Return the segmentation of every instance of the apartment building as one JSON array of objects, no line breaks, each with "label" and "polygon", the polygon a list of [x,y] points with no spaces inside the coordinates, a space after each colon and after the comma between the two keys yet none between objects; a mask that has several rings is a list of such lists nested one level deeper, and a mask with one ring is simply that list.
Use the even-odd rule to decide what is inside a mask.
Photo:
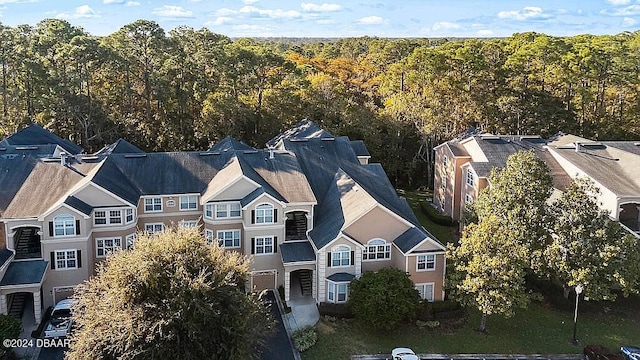
[{"label": "apartment building", "polygon": [[340,303],[348,301],[349,283],[364,272],[390,266],[402,269],[410,275],[422,297],[431,301],[442,300],[445,267],[444,246],[420,225],[405,199],[398,197],[380,164],[369,163],[370,156],[363,142],[334,136],[310,121],[304,120],[269,141],[267,149],[256,149],[228,136],[207,151],[190,152],[148,153],[121,139],[93,154],[84,154],[81,148],[34,124],[0,142],[0,312],[7,314],[25,298],[32,299],[37,323],[43,309],[72,294],[74,287],[94,274],[96,264],[115,251],[125,251],[134,245],[137,232],[159,232],[170,226],[200,227],[204,241],[251,256],[251,274],[246,283],[251,290],[273,289],[283,285],[287,301],[293,290],[318,302]]}]

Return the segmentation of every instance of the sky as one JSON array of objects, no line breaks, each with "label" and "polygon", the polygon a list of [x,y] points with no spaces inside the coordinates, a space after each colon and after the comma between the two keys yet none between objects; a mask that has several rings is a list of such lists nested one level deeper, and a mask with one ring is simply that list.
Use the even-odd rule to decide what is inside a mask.
[{"label": "sky", "polygon": [[114,32],[124,25],[143,19],[156,21],[166,32],[178,26],[187,26],[197,29],[207,26],[211,31],[233,37],[348,37],[361,36],[392,37],[505,37],[517,32],[534,31],[556,36],[570,36],[580,34],[613,34],[640,29],[640,0],[556,0],[552,1],[532,0],[527,1],[515,0],[338,0],[317,1],[313,0],[56,0],[0,0],[0,23],[10,26],[25,24],[34,25],[46,18],[64,19],[94,35],[104,36]]}]

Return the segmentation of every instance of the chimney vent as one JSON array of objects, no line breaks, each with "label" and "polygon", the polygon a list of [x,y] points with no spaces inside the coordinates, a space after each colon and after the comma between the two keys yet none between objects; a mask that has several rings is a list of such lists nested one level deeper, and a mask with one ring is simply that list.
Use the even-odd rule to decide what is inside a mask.
[{"label": "chimney vent", "polygon": [[576,152],[580,152],[581,148],[581,143],[579,142],[575,142],[575,150]]},{"label": "chimney vent", "polygon": [[269,149],[269,159],[274,159],[274,151],[273,149]]},{"label": "chimney vent", "polygon": [[67,166],[67,153],[65,152],[61,152],[60,155],[60,163],[62,167]]}]

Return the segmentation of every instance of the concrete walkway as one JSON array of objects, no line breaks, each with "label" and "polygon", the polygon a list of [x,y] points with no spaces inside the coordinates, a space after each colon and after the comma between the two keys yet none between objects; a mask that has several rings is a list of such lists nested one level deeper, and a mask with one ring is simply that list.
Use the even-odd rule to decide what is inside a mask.
[{"label": "concrete walkway", "polygon": [[33,305],[33,296],[27,296],[25,303],[25,307],[21,321],[23,329],[22,333],[19,335],[19,339],[33,340],[33,346],[27,347],[14,348],[14,353],[18,359],[37,359],[39,355],[41,348],[36,346],[36,339],[31,337],[32,332],[36,330],[38,326],[35,321]]},{"label": "concrete walkway", "polygon": [[316,303],[312,296],[309,295],[303,296],[301,292],[301,288],[297,277],[291,278],[290,291],[290,300],[286,303],[293,310],[284,316],[289,323],[291,331],[295,331],[308,326],[314,326],[319,321],[320,317]]}]

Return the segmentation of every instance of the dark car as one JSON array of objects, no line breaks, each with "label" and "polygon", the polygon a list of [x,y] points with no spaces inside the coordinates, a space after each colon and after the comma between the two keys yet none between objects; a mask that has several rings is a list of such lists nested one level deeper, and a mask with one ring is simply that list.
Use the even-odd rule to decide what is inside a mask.
[{"label": "dark car", "polygon": [[608,349],[602,346],[598,345],[589,345],[584,348],[583,354],[586,360],[626,360],[622,354],[618,353],[613,353]]},{"label": "dark car", "polygon": [[627,360],[640,360],[640,347],[624,346],[620,348],[623,355],[624,355]]}]

